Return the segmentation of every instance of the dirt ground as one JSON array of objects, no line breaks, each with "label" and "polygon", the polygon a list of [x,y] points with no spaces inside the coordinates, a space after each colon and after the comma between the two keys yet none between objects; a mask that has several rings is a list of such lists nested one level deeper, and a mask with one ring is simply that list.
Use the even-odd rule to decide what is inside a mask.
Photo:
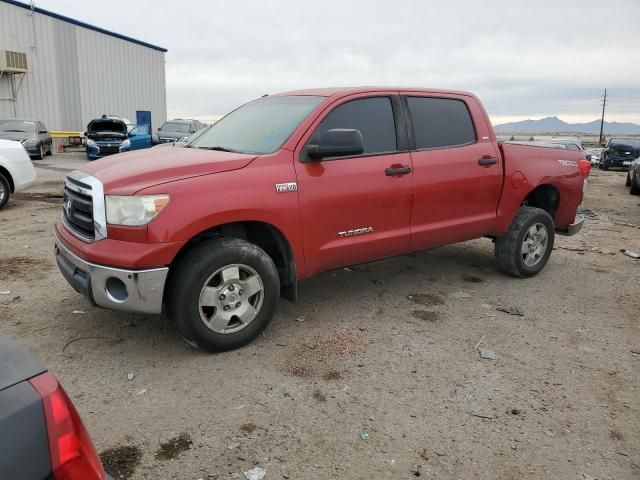
[{"label": "dirt ground", "polygon": [[[0,297],[0,329],[31,349],[59,377],[81,413],[108,468],[122,479],[213,479],[244,478],[242,472],[258,466],[267,470],[266,479],[409,479],[417,477],[445,479],[640,479],[640,261],[622,255],[621,248],[640,252],[640,197],[629,196],[622,172],[593,171],[583,207],[591,216],[582,232],[573,238],[557,237],[556,248],[546,268],[538,277],[520,281],[497,272],[491,241],[483,239],[324,274],[303,283],[298,306],[282,300],[275,320],[255,343],[240,350],[214,356],[199,352],[181,341],[167,318],[119,313],[94,308],[65,283],[54,264],[52,228],[61,207],[61,181],[65,173],[83,160],[68,156],[38,161],[39,184],[12,199],[0,216],[0,291],[12,291]],[[495,360],[481,359],[475,346],[483,339],[480,347],[495,350]],[[519,308],[523,317],[498,311],[496,307]]]}]

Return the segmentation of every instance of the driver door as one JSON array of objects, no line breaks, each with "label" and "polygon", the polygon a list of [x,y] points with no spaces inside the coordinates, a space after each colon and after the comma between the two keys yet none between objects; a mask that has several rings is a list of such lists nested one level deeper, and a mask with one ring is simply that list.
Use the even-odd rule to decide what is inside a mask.
[{"label": "driver door", "polygon": [[130,133],[129,132],[130,149],[133,150],[148,148],[150,148],[152,143],[148,125],[139,125],[132,129]]},{"label": "driver door", "polygon": [[[397,123],[401,121],[393,96],[374,96],[369,95],[342,100],[332,106],[324,116],[315,123],[297,151],[295,166],[297,178],[305,256],[308,275],[319,272],[408,252],[410,234],[409,230],[412,196],[411,156],[404,147],[404,141],[398,139]],[[323,133],[331,129],[354,129],[361,132],[364,144],[364,153],[360,155],[327,158],[317,161],[310,160],[306,152],[307,145],[314,144]]]}]

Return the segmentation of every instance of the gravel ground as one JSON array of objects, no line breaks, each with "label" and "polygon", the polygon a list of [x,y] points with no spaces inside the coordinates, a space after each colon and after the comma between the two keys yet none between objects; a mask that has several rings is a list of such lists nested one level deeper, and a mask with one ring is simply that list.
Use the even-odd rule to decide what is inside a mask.
[{"label": "gravel ground", "polygon": [[[520,281],[497,272],[490,240],[482,239],[323,274],[303,283],[299,305],[281,301],[276,318],[260,339],[243,349],[219,355],[202,354],[181,341],[167,318],[119,313],[94,308],[68,286],[57,271],[52,254],[52,227],[61,207],[61,180],[66,170],[84,162],[79,155],[64,155],[38,162],[39,184],[14,198],[0,214],[0,291],[11,290],[11,295],[0,295],[0,329],[30,348],[59,377],[81,413],[107,466],[121,478],[244,479],[242,472],[259,466],[267,470],[266,479],[450,478],[455,479],[640,479],[640,371],[639,298],[640,262],[623,255],[621,249],[640,251],[640,197],[629,196],[622,172],[593,171],[583,207],[593,216],[576,237],[559,237],[549,264],[538,277]],[[495,350],[495,360],[482,359],[475,346],[483,339],[479,347]],[[496,307],[519,308],[523,317],[498,311]]]}]

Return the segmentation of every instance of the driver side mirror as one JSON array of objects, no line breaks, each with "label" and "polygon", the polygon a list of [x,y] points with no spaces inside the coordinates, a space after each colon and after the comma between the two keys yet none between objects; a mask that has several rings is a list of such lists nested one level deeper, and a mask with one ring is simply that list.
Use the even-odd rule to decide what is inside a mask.
[{"label": "driver side mirror", "polygon": [[353,129],[342,129],[331,129],[324,132],[320,138],[318,144],[312,144],[307,146],[307,153],[310,159],[315,160],[320,160],[326,157],[355,156],[364,153],[364,144],[361,131]]}]

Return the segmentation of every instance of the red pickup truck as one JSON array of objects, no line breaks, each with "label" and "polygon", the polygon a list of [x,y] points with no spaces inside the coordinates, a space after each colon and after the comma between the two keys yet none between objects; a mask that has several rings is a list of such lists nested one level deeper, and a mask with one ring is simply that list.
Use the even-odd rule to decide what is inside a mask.
[{"label": "red pickup truck", "polygon": [[537,146],[514,143],[498,143],[485,110],[474,95],[457,91],[402,88],[344,88],[297,91],[262,97],[236,109],[184,147],[126,153],[95,162],[66,176],[63,212],[55,227],[55,253],[59,269],[70,284],[98,307],[153,314],[167,310],[184,340],[210,351],[228,350],[247,344],[263,330],[273,316],[279,295],[295,302],[298,281],[323,271],[481,237],[494,238],[496,260],[503,271],[517,277],[534,276],[544,267],[552,250],[555,232],[575,234],[584,221],[576,216],[591,165],[581,153],[558,146]]}]

